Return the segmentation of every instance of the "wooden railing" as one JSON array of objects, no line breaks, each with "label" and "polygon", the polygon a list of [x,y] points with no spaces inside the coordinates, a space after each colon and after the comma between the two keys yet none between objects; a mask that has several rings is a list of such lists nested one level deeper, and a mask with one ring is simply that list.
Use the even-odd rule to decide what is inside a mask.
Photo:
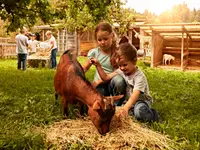
[{"label": "wooden railing", "polygon": [[1,43],[0,44],[0,58],[9,58],[16,57],[16,44]]}]

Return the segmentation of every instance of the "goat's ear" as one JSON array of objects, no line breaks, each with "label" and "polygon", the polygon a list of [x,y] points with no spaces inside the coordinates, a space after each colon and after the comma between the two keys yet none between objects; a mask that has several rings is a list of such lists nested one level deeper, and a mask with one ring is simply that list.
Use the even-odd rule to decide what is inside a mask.
[{"label": "goat's ear", "polygon": [[100,104],[98,101],[95,101],[92,108],[94,109],[92,110],[97,110],[101,109]]},{"label": "goat's ear", "polygon": [[124,97],[124,95],[119,95],[117,96],[112,96],[113,101],[114,100],[118,100]]},{"label": "goat's ear", "polygon": [[117,100],[121,99],[121,98],[125,96],[123,95],[118,95],[116,96],[105,96],[105,98],[109,99],[113,99],[114,101]]},{"label": "goat's ear", "polygon": [[114,103],[114,101],[118,100],[124,97],[124,95],[119,95],[115,96],[108,96],[104,98],[111,99],[111,103]]}]

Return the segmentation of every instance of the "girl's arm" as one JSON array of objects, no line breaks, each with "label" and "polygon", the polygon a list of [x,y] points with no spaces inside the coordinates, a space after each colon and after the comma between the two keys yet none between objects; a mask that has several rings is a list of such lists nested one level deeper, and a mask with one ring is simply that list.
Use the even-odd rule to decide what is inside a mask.
[{"label": "girl's arm", "polygon": [[93,58],[90,59],[91,64],[94,64],[96,67],[100,76],[103,81],[108,81],[114,77],[115,76],[119,74],[117,72],[113,72],[109,74],[106,74],[101,66],[101,65],[97,59]]},{"label": "girl's arm", "polygon": [[82,65],[84,72],[88,72],[86,71],[91,67],[92,63],[91,64],[90,60],[88,60]]},{"label": "girl's arm", "polygon": [[51,51],[54,46],[55,42],[55,38],[51,36],[50,41],[50,47],[48,51],[48,52],[52,52]]}]

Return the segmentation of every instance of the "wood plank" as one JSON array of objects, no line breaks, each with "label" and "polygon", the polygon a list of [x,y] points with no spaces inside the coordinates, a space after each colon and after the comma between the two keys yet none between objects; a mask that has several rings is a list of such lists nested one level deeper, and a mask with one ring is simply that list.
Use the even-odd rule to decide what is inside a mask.
[{"label": "wood plank", "polygon": [[[173,51],[166,50],[168,51],[163,51],[163,54],[181,54],[181,51],[177,51],[173,50],[175,51],[171,50]],[[189,54],[190,56],[190,54],[195,55],[200,55],[200,52],[197,52],[192,51],[188,52]]]},{"label": "wood plank", "polygon": [[184,47],[184,33],[182,33],[182,37],[181,48],[181,70],[184,70],[184,66],[183,61],[184,57],[183,59]]},{"label": "wood plank", "polygon": [[[164,47],[163,50],[167,50],[165,51],[170,50],[181,50],[181,48],[179,47]],[[189,51],[200,51],[200,48],[188,48]]]},{"label": "wood plank", "polygon": [[156,32],[153,31],[152,34],[152,48],[151,52],[152,51],[151,66],[151,67],[155,67],[161,63],[163,58],[162,49],[164,41],[162,37]]},{"label": "wood plank", "polygon": [[189,55],[189,52],[184,52],[183,57],[184,57]]}]

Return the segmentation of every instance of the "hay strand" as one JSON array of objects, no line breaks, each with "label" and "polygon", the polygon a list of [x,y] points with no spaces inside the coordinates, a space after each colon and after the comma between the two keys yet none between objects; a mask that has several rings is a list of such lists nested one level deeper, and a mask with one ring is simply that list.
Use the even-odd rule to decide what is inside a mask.
[{"label": "hay strand", "polygon": [[110,132],[104,136],[99,134],[89,118],[80,119],[72,120],[68,119],[57,122],[50,126],[43,128],[43,132],[46,136],[46,143],[55,145],[57,149],[61,150],[66,149],[66,145],[70,145],[76,143],[83,145],[89,145],[95,150],[113,150],[142,149],[161,150],[165,149],[170,150],[175,150],[175,143],[166,136],[142,126],[139,122],[134,122],[132,118],[128,118],[124,120],[119,120],[114,116],[110,126]]}]

